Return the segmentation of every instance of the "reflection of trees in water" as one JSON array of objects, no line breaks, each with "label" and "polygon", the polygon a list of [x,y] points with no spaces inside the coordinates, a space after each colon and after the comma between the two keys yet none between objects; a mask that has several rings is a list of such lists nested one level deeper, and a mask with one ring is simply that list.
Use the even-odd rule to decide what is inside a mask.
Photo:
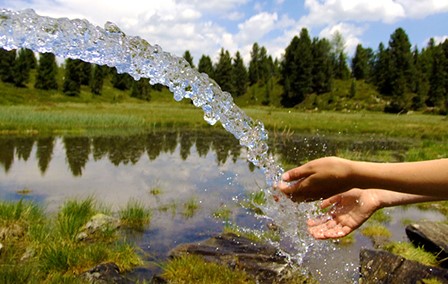
[{"label": "reflection of trees in water", "polygon": [[5,172],[8,172],[12,165],[14,160],[14,142],[13,138],[6,138],[0,140],[0,163],[4,165],[3,166],[5,170]]},{"label": "reflection of trees in water", "polygon": [[[125,136],[104,136],[91,138],[85,137],[66,137],[62,139],[65,148],[67,164],[73,175],[80,176],[91,155],[95,161],[106,158],[114,165],[137,163],[145,153],[151,161],[157,159],[161,153],[173,154],[179,145],[179,156],[184,160],[188,159],[194,146],[199,157],[206,157],[210,151],[215,153],[217,165],[221,165],[227,162],[230,157],[234,164],[241,155],[241,147],[233,136],[222,129],[208,128],[197,130],[157,130],[144,134]],[[324,156],[336,154],[338,149],[345,149],[355,151],[367,151],[404,149],[406,147],[399,143],[385,140],[353,141],[314,136],[294,136],[280,141],[270,141],[270,148],[279,158],[282,164],[297,164],[304,161]],[[7,173],[14,162],[14,152],[18,159],[26,160],[30,157],[33,146],[36,141],[36,156],[41,173],[44,174],[48,168],[52,157],[55,141],[54,137],[35,138],[31,137],[1,137],[0,142],[0,162]],[[248,162],[248,168],[252,171],[256,168]]]},{"label": "reflection of trees in water", "polygon": [[66,154],[66,160],[73,175],[76,176],[81,176],[84,168],[86,164],[89,159],[90,151],[90,139],[86,137],[64,137],[63,140],[65,146]]},{"label": "reflection of trees in water", "polygon": [[52,137],[44,137],[46,138],[41,138],[37,139],[37,144],[36,157],[38,161],[39,168],[41,172],[42,176],[46,171],[47,170],[52,157],[54,145],[54,138]]}]

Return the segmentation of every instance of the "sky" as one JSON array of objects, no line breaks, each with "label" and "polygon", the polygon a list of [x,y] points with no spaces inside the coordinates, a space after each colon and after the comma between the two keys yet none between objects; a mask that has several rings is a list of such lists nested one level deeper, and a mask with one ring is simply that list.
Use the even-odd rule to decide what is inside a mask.
[{"label": "sky", "polygon": [[33,9],[40,15],[55,17],[80,18],[102,27],[108,21],[115,23],[128,35],[140,36],[152,44],[159,44],[164,50],[181,57],[186,50],[190,51],[196,64],[202,55],[209,55],[215,63],[222,47],[233,55],[239,50],[247,65],[250,59],[250,50],[255,42],[264,47],[273,58],[281,59],[282,55],[294,36],[299,35],[301,28],[307,28],[311,37],[327,38],[331,39],[335,32],[342,34],[345,42],[345,52],[352,57],[357,44],[377,50],[379,43],[387,44],[393,31],[400,27],[406,31],[412,45],[422,49],[432,37],[438,43],[448,38],[448,0],[442,0],[276,0],[266,1],[238,0],[47,0],[0,0],[0,7],[14,10]]}]

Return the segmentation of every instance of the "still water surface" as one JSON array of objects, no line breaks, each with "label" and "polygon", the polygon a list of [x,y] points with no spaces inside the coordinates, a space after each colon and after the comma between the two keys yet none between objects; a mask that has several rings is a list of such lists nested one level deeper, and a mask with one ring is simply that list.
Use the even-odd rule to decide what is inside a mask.
[{"label": "still water surface", "polygon": [[[246,200],[250,193],[257,192],[264,184],[264,174],[247,162],[245,151],[231,135],[214,127],[198,130],[162,129],[143,134],[128,136],[108,136],[92,137],[76,136],[54,137],[22,137],[0,136],[0,198],[4,200],[32,199],[44,205],[48,212],[54,212],[66,199],[91,197],[116,212],[130,200],[136,200],[153,210],[150,228],[133,239],[150,255],[148,259],[161,260],[177,244],[201,240],[217,234],[223,230],[223,220],[212,217],[218,210],[229,209],[231,213],[230,221],[240,226],[256,229],[266,229],[265,221],[257,219],[251,212],[241,207],[240,202]],[[407,146],[401,142],[370,139],[354,142],[348,139],[296,135],[288,137],[272,137],[269,145],[282,164],[292,166],[304,161],[324,156],[335,155],[341,150],[362,152],[389,151],[396,152],[398,156]],[[420,219],[441,220],[445,217],[435,212],[426,212],[411,208],[394,208],[387,211],[393,218],[388,227],[393,233],[392,240],[405,240],[403,219],[422,220]],[[369,240],[357,233],[354,244],[338,251],[338,256],[328,259],[329,271],[332,261],[339,262],[341,258],[349,262],[357,263],[359,248],[372,246]],[[199,207],[192,212],[185,209],[187,205],[194,203]],[[313,263],[313,259],[307,259],[309,266],[320,266],[320,263]],[[24,190],[30,193],[24,196],[20,192]]]}]

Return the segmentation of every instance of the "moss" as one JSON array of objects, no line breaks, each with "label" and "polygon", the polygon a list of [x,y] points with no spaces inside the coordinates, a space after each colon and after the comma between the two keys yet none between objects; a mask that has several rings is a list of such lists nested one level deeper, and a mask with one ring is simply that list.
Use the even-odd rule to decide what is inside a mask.
[{"label": "moss", "polygon": [[419,262],[426,265],[432,266],[436,266],[440,263],[437,260],[435,255],[426,251],[421,247],[416,247],[412,244],[408,242],[395,242],[384,245],[384,249],[390,252],[401,256],[407,259]]},{"label": "moss", "polygon": [[163,270],[162,277],[168,281],[168,283],[176,283],[180,284],[185,283],[205,283],[224,284],[233,283],[237,284],[256,283],[254,279],[243,271],[230,269],[229,267],[224,266],[214,263],[204,261],[201,257],[193,255],[185,255],[181,257],[172,259],[163,266]]}]

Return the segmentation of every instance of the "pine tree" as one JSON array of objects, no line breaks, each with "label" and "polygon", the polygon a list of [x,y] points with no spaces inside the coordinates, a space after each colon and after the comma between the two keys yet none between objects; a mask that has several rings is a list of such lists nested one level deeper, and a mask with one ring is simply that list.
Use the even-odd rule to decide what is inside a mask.
[{"label": "pine tree", "polygon": [[65,69],[65,76],[63,86],[63,93],[68,96],[79,96],[81,89],[81,80],[80,76],[81,72],[80,67],[81,69],[81,60],[75,59],[70,59],[70,58],[66,60]]},{"label": "pine tree", "polygon": [[77,63],[79,63],[79,70],[80,84],[86,86],[90,86],[91,79],[92,75],[92,64],[88,62],[82,61],[81,60]]},{"label": "pine tree", "polygon": [[150,89],[149,79],[145,78],[140,78],[140,80],[133,80],[132,84],[131,93],[131,97],[132,97],[144,100],[149,101],[151,100]]},{"label": "pine tree", "polygon": [[345,80],[349,78],[350,72],[347,63],[347,56],[345,52],[345,42],[343,37],[340,32],[335,32],[331,40],[332,49],[334,66],[334,77],[337,79]]},{"label": "pine tree", "polygon": [[447,91],[447,78],[448,74],[446,71],[446,65],[448,64],[448,60],[445,56],[444,50],[441,44],[433,48],[432,53],[432,61],[429,80],[430,86],[428,94],[428,98],[427,102],[430,107],[437,107],[440,109],[445,109],[446,97]]},{"label": "pine tree", "polygon": [[295,36],[288,47],[286,49],[284,59],[282,63],[281,74],[281,83],[284,88],[284,92],[282,100],[282,104],[289,107],[301,102],[306,98],[304,97],[312,91],[312,78],[313,60],[311,46],[312,44],[307,29],[303,28],[300,33],[300,37]]},{"label": "pine tree", "polygon": [[15,82],[14,77],[14,71],[13,71],[15,63],[16,57],[16,50],[9,50],[9,51],[2,48],[0,48],[0,80],[6,83],[13,83]]},{"label": "pine tree", "polygon": [[248,72],[244,64],[244,62],[239,51],[237,51],[235,55],[235,57],[233,61],[233,81],[235,86],[234,95],[237,96],[241,96],[245,94],[247,90],[248,80]]},{"label": "pine tree", "polygon": [[261,78],[260,73],[260,65],[259,67],[260,61],[260,49],[258,43],[254,43],[250,54],[251,55],[251,59],[249,63],[249,71],[248,69],[249,81],[250,85],[256,84],[260,79]]},{"label": "pine tree", "polygon": [[29,49],[24,49],[28,64],[29,69],[35,69],[37,66],[37,60],[35,55],[33,51]]},{"label": "pine tree", "polygon": [[210,57],[205,55],[202,55],[199,61],[198,66],[198,70],[200,73],[204,73],[208,75],[210,78],[214,78],[214,70],[212,61]]},{"label": "pine tree", "polygon": [[387,79],[388,83],[387,84],[390,88],[387,93],[383,94],[391,96],[390,104],[387,106],[386,111],[395,113],[400,112],[408,108],[406,101],[405,94],[409,92],[413,89],[413,77],[415,72],[414,69],[410,43],[407,35],[402,28],[398,28],[393,33],[389,41],[389,67]]},{"label": "pine tree", "polygon": [[382,94],[386,94],[390,92],[390,83],[387,79],[389,70],[389,53],[387,49],[385,49],[384,44],[380,43],[374,60],[372,74],[373,72],[373,81],[378,90]]},{"label": "pine tree", "polygon": [[260,49],[259,57],[259,61],[258,65],[259,69],[259,79],[262,85],[266,84],[272,76],[273,71],[272,70],[272,61],[271,63],[267,54],[267,50],[263,45]]},{"label": "pine tree", "polygon": [[18,87],[26,87],[26,83],[29,81],[30,73],[30,67],[27,57],[26,52],[24,49],[20,49],[14,65],[13,67],[14,85]]},{"label": "pine tree", "polygon": [[189,50],[186,50],[183,56],[184,59],[190,64],[191,68],[195,68],[195,66],[193,62],[193,58]]},{"label": "pine tree", "polygon": [[219,59],[218,63],[216,64],[215,73],[215,78],[214,78],[223,91],[228,91],[226,92],[234,93],[234,87],[232,73],[232,59],[230,55],[229,51],[226,51],[222,48],[220,52]]},{"label": "pine tree", "polygon": [[132,85],[133,79],[129,74],[125,73],[122,74],[117,72],[116,68],[112,68],[111,71],[112,74],[111,78],[111,82],[114,88],[121,90],[128,90],[130,89]]},{"label": "pine tree", "polygon": [[96,95],[101,95],[102,93],[102,89],[104,84],[104,80],[107,75],[107,66],[94,65],[93,67],[91,85],[91,92]]},{"label": "pine tree", "polygon": [[55,55],[51,53],[41,53],[39,56],[39,63],[37,67],[37,72],[35,84],[35,89],[52,90],[58,90],[58,84],[56,79],[57,71],[58,71],[56,61]]},{"label": "pine tree", "polygon": [[352,59],[352,63],[351,67],[352,71],[352,76],[357,80],[363,80],[368,78],[370,73],[369,68],[369,62],[370,60],[369,55],[372,53],[368,51],[370,50],[369,49],[365,49],[361,44],[358,44],[356,48],[355,54],[353,58]]},{"label": "pine tree", "polygon": [[331,91],[333,75],[332,68],[331,46],[329,41],[326,39],[322,39],[314,38],[312,45],[313,65],[312,74],[313,82],[312,86],[313,92],[320,94]]}]

